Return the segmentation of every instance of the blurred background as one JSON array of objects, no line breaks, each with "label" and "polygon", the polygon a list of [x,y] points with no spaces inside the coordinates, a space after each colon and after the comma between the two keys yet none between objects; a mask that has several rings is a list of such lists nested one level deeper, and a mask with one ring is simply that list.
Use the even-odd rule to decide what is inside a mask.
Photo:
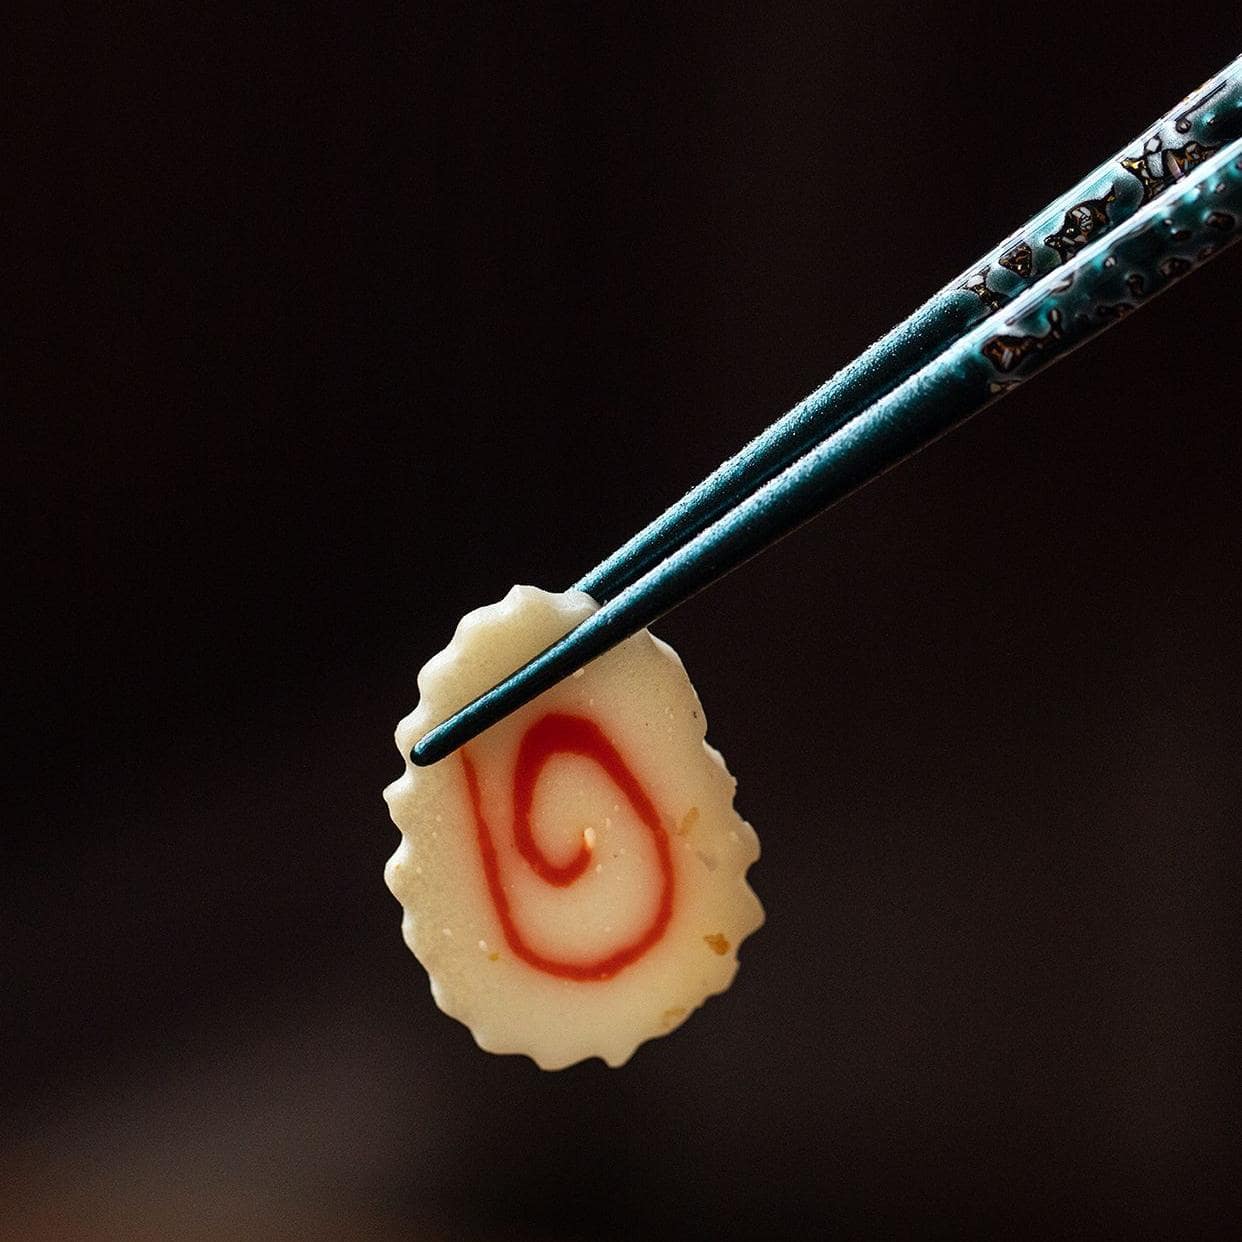
[{"label": "blurred background", "polygon": [[17,517],[4,575],[19,606],[4,712],[9,774],[0,964],[5,982],[0,1236],[18,1239],[529,1239],[822,1236],[1226,1236],[1234,1216],[1237,963],[1242,657],[1239,383],[1242,253],[1227,255],[1092,346],[667,618],[657,630],[682,653],[765,851],[750,877],[769,911],[731,990],[617,1072],[592,1062],[555,1075],[477,1051],[466,1029],[436,1011],[381,873],[398,840],[379,793],[402,769],[390,733],[416,700],[415,674],[466,611],[523,582],[562,588],[986,249],[1242,50],[1238,6],[1048,8],[848,2],[832,5],[343,5],[259,14],[250,6],[101,6],[14,22],[7,196],[28,208],[12,231],[4,489]]}]

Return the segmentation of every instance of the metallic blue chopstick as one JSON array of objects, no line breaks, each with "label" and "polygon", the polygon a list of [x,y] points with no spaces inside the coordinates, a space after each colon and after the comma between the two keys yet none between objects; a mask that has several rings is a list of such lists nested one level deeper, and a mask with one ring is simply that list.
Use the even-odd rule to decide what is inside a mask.
[{"label": "metallic blue chopstick", "polygon": [[1242,142],[1240,138],[1201,163],[1171,192],[1146,205],[1121,226],[1083,250],[955,342],[950,348],[810,451],[720,519],[676,550],[525,666],[424,736],[412,750],[415,764],[431,764],[839,500],[908,457],[1125,316],[1242,237]]},{"label": "metallic blue chopstick", "polygon": [[979,322],[1180,181],[1196,163],[1242,135],[1242,55],[1192,93],[1152,127],[1039,213],[778,421],[574,585],[601,603],[606,602],[828,435],[918,370]]}]

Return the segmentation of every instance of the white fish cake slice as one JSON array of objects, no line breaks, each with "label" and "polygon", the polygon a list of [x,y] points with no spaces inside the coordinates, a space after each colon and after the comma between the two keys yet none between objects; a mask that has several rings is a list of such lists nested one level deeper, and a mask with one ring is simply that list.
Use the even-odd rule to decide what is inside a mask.
[{"label": "white fish cake slice", "polygon": [[480,1047],[493,1052],[526,1054],[544,1069],[561,1068],[594,1056],[619,1067],[643,1041],[673,1030],[709,996],[727,989],[737,970],[737,946],[763,922],[763,912],[745,877],[760,851],[755,833],[733,810],[734,782],[716,751],[705,743],[704,711],[675,651],[643,630],[440,762],[424,769],[409,763],[408,752],[424,733],[567,632],[597,607],[585,593],[552,594],[519,585],[500,602],[463,617],[450,645],[428,662],[418,677],[420,701],[395,734],[407,770],[384,794],[403,840],[386,867],[387,884],[404,907],[404,938],[429,975],[438,1006],[468,1026]]}]

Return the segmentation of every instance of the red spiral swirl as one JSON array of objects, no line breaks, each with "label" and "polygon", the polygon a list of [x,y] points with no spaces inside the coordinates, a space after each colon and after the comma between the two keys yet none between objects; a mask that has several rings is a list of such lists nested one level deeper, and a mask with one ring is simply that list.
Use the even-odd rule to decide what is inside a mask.
[{"label": "red spiral swirl", "polygon": [[556,887],[568,887],[588,868],[593,851],[584,841],[570,862],[558,864],[549,859],[535,840],[530,817],[537,782],[544,766],[554,757],[563,753],[583,757],[599,764],[652,835],[661,877],[660,899],[651,921],[635,939],[603,957],[584,961],[566,961],[541,954],[526,942],[513,914],[502,880],[493,834],[483,815],[478,777],[473,762],[464,748],[461,755],[476,826],[477,837],[489,893],[508,945],[515,955],[532,967],[553,976],[580,981],[606,981],[645,955],[663,936],[672,917],[674,898],[674,873],[668,837],[655,806],[621,755],[592,720],[567,714],[547,713],[532,724],[520,740],[513,779],[513,829],[515,849],[542,880]]}]

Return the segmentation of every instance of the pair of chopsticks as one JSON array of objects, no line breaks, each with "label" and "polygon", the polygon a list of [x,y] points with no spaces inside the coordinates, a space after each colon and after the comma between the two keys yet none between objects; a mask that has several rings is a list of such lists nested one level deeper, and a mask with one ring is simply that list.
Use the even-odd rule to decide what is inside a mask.
[{"label": "pair of chopsticks", "polygon": [[567,635],[423,736],[410,757],[419,766],[433,763],[835,503],[978,412],[1177,281],[1242,236],[1242,55],[1132,143],[1040,213],[852,362],[574,585],[602,606]]}]

